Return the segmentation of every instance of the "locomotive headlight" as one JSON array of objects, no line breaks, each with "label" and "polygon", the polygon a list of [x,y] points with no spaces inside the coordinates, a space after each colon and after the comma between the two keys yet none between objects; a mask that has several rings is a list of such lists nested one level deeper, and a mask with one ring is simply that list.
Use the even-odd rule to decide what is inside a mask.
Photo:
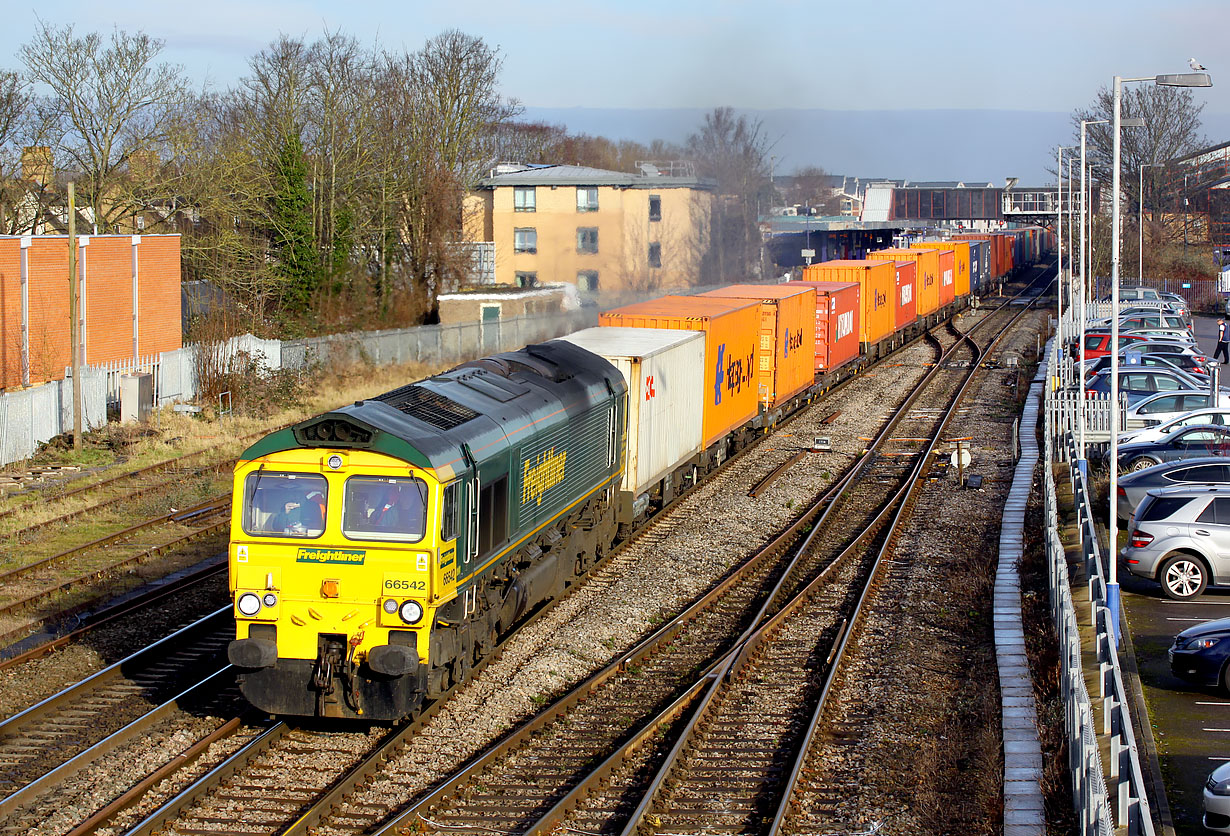
[{"label": "locomotive headlight", "polygon": [[383,603],[383,609],[386,613],[391,615],[397,612],[398,608],[398,604],[396,600],[392,599],[386,599]]},{"label": "locomotive headlight", "polygon": [[260,597],[253,593],[248,592],[241,595],[237,601],[237,607],[240,613],[249,617],[254,616],[259,612],[261,605]]},{"label": "locomotive headlight", "polygon": [[277,596],[271,592],[267,592],[263,597],[263,603],[265,607],[274,607],[277,603]]},{"label": "locomotive headlight", "polygon": [[402,603],[399,613],[402,620],[408,624],[414,624],[422,618],[423,614],[423,607],[416,601],[412,600],[408,600]]}]

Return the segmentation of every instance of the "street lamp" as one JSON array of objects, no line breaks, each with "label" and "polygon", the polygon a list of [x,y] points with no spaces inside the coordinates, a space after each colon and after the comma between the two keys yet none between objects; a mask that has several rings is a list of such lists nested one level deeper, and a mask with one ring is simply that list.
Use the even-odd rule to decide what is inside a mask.
[{"label": "street lamp", "polygon": [[1120,192],[1121,145],[1120,130],[1123,121],[1121,115],[1122,86],[1124,82],[1151,82],[1164,86],[1187,87],[1212,87],[1209,74],[1197,72],[1132,78],[1113,77],[1112,225],[1111,281],[1112,287],[1110,413],[1109,552],[1108,557],[1109,579],[1107,585],[1107,601],[1110,612],[1110,626],[1117,645],[1119,636],[1120,592],[1117,577],[1117,540],[1118,524],[1116,516],[1118,471],[1118,444],[1119,420],[1118,339],[1121,209]]},{"label": "street lamp", "polygon": [[1080,272],[1079,293],[1080,297],[1079,314],[1079,357],[1080,403],[1078,407],[1079,430],[1078,447],[1079,451],[1078,468],[1087,475],[1087,465],[1085,439],[1086,396],[1085,389],[1085,340],[1086,320],[1085,299],[1087,294],[1086,279],[1086,170],[1086,127],[1091,124],[1106,124],[1110,120],[1082,120],[1080,134],[1081,162],[1081,186],[1079,246]]},{"label": "street lamp", "polygon": [[1157,163],[1150,163],[1148,164],[1141,164],[1139,171],[1138,227],[1138,283],[1143,286],[1143,170],[1147,167],[1156,167],[1162,164]]},{"label": "street lamp", "polygon": [[[1063,297],[1064,292],[1063,271],[1063,229],[1062,224],[1063,202],[1063,150],[1075,150],[1075,146],[1057,146],[1057,203],[1056,207],[1057,255],[1057,297],[1059,337],[1059,343],[1061,347],[1066,345],[1066,334],[1063,317],[1064,312]],[[1071,259],[1069,255],[1069,272]]]}]

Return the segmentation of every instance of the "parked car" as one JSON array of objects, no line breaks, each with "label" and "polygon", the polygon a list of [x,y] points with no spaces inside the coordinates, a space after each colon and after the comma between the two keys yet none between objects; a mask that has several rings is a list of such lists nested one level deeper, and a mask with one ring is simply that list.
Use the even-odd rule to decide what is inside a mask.
[{"label": "parked car", "polygon": [[[1086,358],[1093,358],[1105,355],[1109,352],[1110,334],[1099,332],[1086,332],[1084,345],[1085,349],[1084,353]],[[1147,338],[1142,335],[1131,336],[1119,334],[1118,344],[1121,349],[1130,344],[1147,342]],[[1079,348],[1074,353],[1079,357]]]},{"label": "parked car", "polygon": [[[1204,829],[1212,831],[1230,833],[1230,762],[1219,765],[1207,778],[1203,789],[1202,818]],[[1190,642],[1197,644],[1205,639],[1199,636],[1192,636]],[[1218,646],[1226,643],[1219,638]]]},{"label": "parked car", "polygon": [[[1162,328],[1189,331],[1189,324],[1184,317],[1161,310],[1143,311],[1120,314],[1119,327],[1121,331],[1127,331],[1145,328]],[[1108,329],[1112,321],[1108,318],[1096,322],[1094,327]]]},{"label": "parked car", "polygon": [[[1171,359],[1185,356],[1183,355],[1151,354],[1144,354],[1134,358],[1119,356],[1119,369],[1159,368],[1178,371],[1191,376],[1198,375],[1208,377],[1204,366],[1199,364],[1194,358],[1188,357],[1184,360]],[[1111,355],[1107,354],[1088,363],[1086,378],[1110,369],[1111,362]]]},{"label": "parked car", "polygon": [[[1185,629],[1176,635],[1168,651],[1170,669],[1175,676],[1198,685],[1209,687],[1220,687],[1230,692],[1230,668],[1226,665],[1230,658],[1230,618],[1222,618],[1201,623]],[[1229,795],[1230,791],[1230,780],[1227,780]],[[1225,824],[1230,825],[1230,816]]]},{"label": "parked car", "polygon": [[1197,345],[1194,336],[1184,329],[1158,328],[1142,328],[1138,329],[1126,329],[1122,334],[1143,336],[1147,339],[1157,339],[1189,344],[1193,346]]},{"label": "parked car", "polygon": [[1181,342],[1160,340],[1148,340],[1146,341],[1133,341],[1119,351],[1121,355],[1131,352],[1135,352],[1143,354],[1162,353],[1181,353],[1192,357],[1207,365],[1209,358],[1198,346],[1194,346],[1186,341]]},{"label": "parked car", "polygon": [[1230,460],[1223,456],[1210,456],[1162,463],[1142,470],[1123,474],[1119,477],[1117,489],[1116,516],[1122,522],[1126,524],[1149,490],[1185,484],[1207,484],[1230,485]]},{"label": "parked car", "polygon": [[[1210,396],[1208,390],[1186,390],[1179,392],[1165,392],[1143,399],[1128,407],[1124,425],[1125,430],[1157,425],[1189,413],[1195,410],[1210,407]],[[1218,398],[1217,407],[1230,407],[1230,396],[1223,392]]]},{"label": "parked car", "polygon": [[1230,454],[1230,427],[1208,424],[1176,428],[1160,439],[1131,442],[1117,445],[1119,469],[1137,471],[1165,462],[1205,456]]},{"label": "parked car", "polygon": [[1230,489],[1215,486],[1192,485],[1149,490],[1133,516],[1127,543],[1120,553],[1131,573],[1160,583],[1163,595],[1174,600],[1188,600],[1201,594],[1209,584],[1223,584],[1230,580]]},{"label": "parked car", "polygon": [[[1150,369],[1126,367],[1119,370],[1118,387],[1120,394],[1126,396],[1128,404],[1131,405],[1154,393],[1170,391],[1198,391],[1206,385],[1199,380],[1176,370]],[[1104,394],[1111,392],[1111,376],[1108,369],[1093,376],[1085,382],[1085,391]]]},{"label": "parked car", "polygon": [[1130,442],[1156,440],[1162,438],[1177,428],[1189,426],[1208,424],[1230,426],[1230,407],[1206,407],[1200,409],[1196,409],[1156,425],[1122,432],[1119,434],[1118,441],[1122,445]]}]

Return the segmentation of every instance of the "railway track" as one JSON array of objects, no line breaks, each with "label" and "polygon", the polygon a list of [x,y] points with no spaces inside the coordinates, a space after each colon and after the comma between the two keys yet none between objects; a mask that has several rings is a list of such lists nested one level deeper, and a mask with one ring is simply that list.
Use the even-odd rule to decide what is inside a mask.
[{"label": "railway track", "polygon": [[229,525],[229,495],[222,495],[190,508],[148,519],[38,560],[0,573],[0,644],[8,644],[24,635],[48,617],[64,618],[95,606],[97,595],[80,592],[81,588],[103,578],[127,571],[147,561],[173,553],[206,538],[225,534]]},{"label": "railway track", "polygon": [[122,746],[141,739],[177,712],[218,712],[219,707],[232,713],[243,706],[223,651],[232,634],[231,610],[228,606],[111,665],[98,673],[0,723],[0,832],[23,832],[32,816],[37,819],[48,795],[56,793],[63,778],[87,769],[95,761]]},{"label": "railway track", "polygon": [[[503,813],[461,813],[462,823],[499,829],[499,825],[485,819],[485,815],[508,815],[509,798],[533,795],[524,785],[526,764],[534,764],[536,773],[550,763],[553,771],[575,772],[579,765],[602,759],[623,742],[669,721],[671,706],[681,707],[680,692],[695,691],[698,676],[716,663],[715,650],[732,648],[772,589],[781,581],[784,556],[853,477],[859,466],[839,482],[838,486],[797,520],[775,543],[748,562],[738,575],[734,575],[627,655],[592,677],[589,683],[563,699],[573,703],[566,729],[546,720],[521,728],[514,737],[536,741],[534,751],[515,755],[511,774],[522,778],[510,793],[496,794],[495,804]],[[302,832],[319,822],[327,809],[340,808],[322,823],[328,830],[363,831],[389,814],[389,805],[343,800],[347,792],[370,781],[373,768],[406,742],[404,738],[391,741],[338,781],[324,799],[297,819],[282,824],[290,832]],[[154,821],[149,819],[133,832],[150,832],[163,825],[173,831],[200,832],[205,826],[193,813],[183,814],[168,808]],[[405,797],[397,777],[385,770],[378,783],[391,786],[394,798]],[[558,702],[542,716],[553,718],[562,712]],[[476,780],[484,786],[493,784],[490,774]],[[671,532],[658,529],[662,538]],[[952,335],[953,345],[962,338]],[[602,585],[598,577],[590,583]],[[518,821],[526,816],[522,808]]]},{"label": "railway track", "polygon": [[[280,821],[294,833],[324,817],[331,828],[340,826],[344,830],[363,830],[388,817],[390,807],[357,810],[350,802],[342,800],[348,790],[358,787],[370,779],[376,764],[405,744],[413,735],[413,731],[432,718],[430,714],[420,718],[419,723],[391,735],[384,741],[371,740],[369,735],[363,737],[366,743],[353,752],[352,763],[338,772],[336,764],[313,776],[302,794],[291,792],[285,794],[289,807],[263,810],[264,824],[253,823],[256,832],[277,832],[280,828],[273,823]],[[232,778],[232,785],[240,783],[268,783],[268,765],[262,767],[262,757],[267,753],[273,762],[285,759],[287,752],[293,758],[312,751],[321,753],[326,762],[345,757],[350,750],[345,742],[332,735],[322,735],[305,730],[289,731],[276,725],[243,748],[241,756],[227,762],[216,774]],[[697,633],[691,645],[696,654],[689,663],[685,652],[678,658],[686,660],[680,670],[690,670],[690,675],[679,674],[676,678],[676,692],[683,691],[678,697],[662,691],[660,681],[656,705],[662,718],[648,727],[656,729],[680,716],[688,699],[699,690],[697,674],[722,662],[714,660],[712,634],[703,634],[700,628],[689,625],[683,633]],[[131,832],[150,832],[173,821],[172,829],[196,832],[223,831],[236,824],[233,812],[228,815],[219,814],[219,810],[232,808],[252,797],[229,789],[211,796],[198,787],[197,797],[207,796],[213,799],[198,807],[200,819],[194,823],[173,819],[184,805],[172,803]],[[665,679],[662,675],[653,676],[657,653],[651,653],[640,661],[626,662],[616,670],[607,674],[607,678],[638,679],[643,682]],[[670,524],[669,518],[660,517],[664,524],[648,530],[644,539],[645,545],[669,540],[677,523]],[[296,820],[295,813],[307,803],[307,798],[314,795],[319,796],[323,792],[332,799],[331,803],[313,807]],[[591,715],[592,723],[600,725],[623,710],[620,703],[609,703],[606,711]],[[355,814],[349,823],[343,826],[337,817],[327,818],[327,809],[331,804],[340,808],[342,817],[348,811]],[[713,618],[714,622],[730,621],[729,612],[740,610],[738,605],[729,604],[733,608]],[[645,748],[661,748],[661,738],[651,735]],[[639,700],[634,700],[630,707],[642,711],[647,698],[643,695]],[[741,606],[744,613],[754,608],[755,594]],[[954,344],[961,339],[955,335],[941,337],[944,342]],[[620,737],[607,732],[606,748],[610,750],[611,740]],[[264,807],[268,799],[258,795],[259,800],[253,808]],[[812,523],[804,516],[799,519],[801,529]],[[759,594],[762,599],[767,586],[762,577]],[[224,779],[207,779],[197,782],[201,786]],[[134,798],[144,790],[135,785],[131,793]],[[624,730],[624,740],[631,740],[635,733]],[[374,752],[365,757],[358,750],[365,748]],[[603,579],[595,577],[592,583],[599,588]],[[829,500],[819,504],[830,508],[834,503]],[[616,568],[617,556],[612,561],[612,569]],[[250,727],[242,733],[254,734]],[[680,705],[671,713],[671,705]],[[708,658],[703,654],[701,650],[708,650]],[[333,776],[329,777],[329,769],[333,769]],[[248,776],[255,776],[253,781],[248,781]],[[747,632],[747,626],[738,634]],[[738,461],[738,456],[728,464]],[[598,701],[592,700],[597,707]]]}]

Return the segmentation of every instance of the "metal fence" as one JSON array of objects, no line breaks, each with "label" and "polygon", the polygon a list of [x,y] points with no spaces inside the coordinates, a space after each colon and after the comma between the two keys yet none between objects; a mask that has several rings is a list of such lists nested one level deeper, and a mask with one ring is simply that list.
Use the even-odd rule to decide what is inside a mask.
[{"label": "metal fence", "polygon": [[[74,428],[72,377],[0,396],[0,462],[5,464],[31,457],[41,443]],[[106,420],[106,397],[107,373],[99,369],[85,368],[80,371],[82,380],[83,423],[86,430],[102,426]]]},{"label": "metal fence", "polygon": [[[268,369],[304,369],[316,364],[332,366],[361,364],[384,365],[405,363],[450,364],[551,339],[597,324],[597,309],[583,308],[576,311],[510,318],[495,322],[434,325],[392,330],[354,333],[290,341],[266,340],[245,334],[229,341],[220,349],[226,358],[246,353]],[[118,406],[121,376],[143,371],[153,375],[155,405],[194,400],[197,393],[195,377],[197,346],[189,345],[179,350],[82,369],[86,426],[93,429],[106,422],[108,407]],[[71,371],[66,370],[65,380],[26,390],[0,394],[0,466],[32,457],[40,444],[72,427]]]},{"label": "metal fence", "polygon": [[1044,423],[1045,443],[1049,462],[1066,462],[1080,533],[1080,559],[1083,565],[1094,636],[1099,688],[1098,698],[1102,701],[1102,734],[1108,737],[1109,750],[1108,768],[1104,768],[1092,699],[1087,690],[1079,623],[1072,597],[1067,555],[1059,534],[1057,495],[1052,466],[1044,467],[1044,522],[1049,570],[1051,612],[1058,634],[1060,647],[1061,685],[1069,743],[1069,765],[1082,835],[1108,836],[1123,827],[1129,836],[1153,836],[1155,831],[1129,708],[1130,696],[1124,684],[1107,602],[1104,560],[1095,528],[1092,498],[1085,471],[1078,467],[1077,445],[1071,431],[1057,432],[1059,410],[1046,409]]}]

